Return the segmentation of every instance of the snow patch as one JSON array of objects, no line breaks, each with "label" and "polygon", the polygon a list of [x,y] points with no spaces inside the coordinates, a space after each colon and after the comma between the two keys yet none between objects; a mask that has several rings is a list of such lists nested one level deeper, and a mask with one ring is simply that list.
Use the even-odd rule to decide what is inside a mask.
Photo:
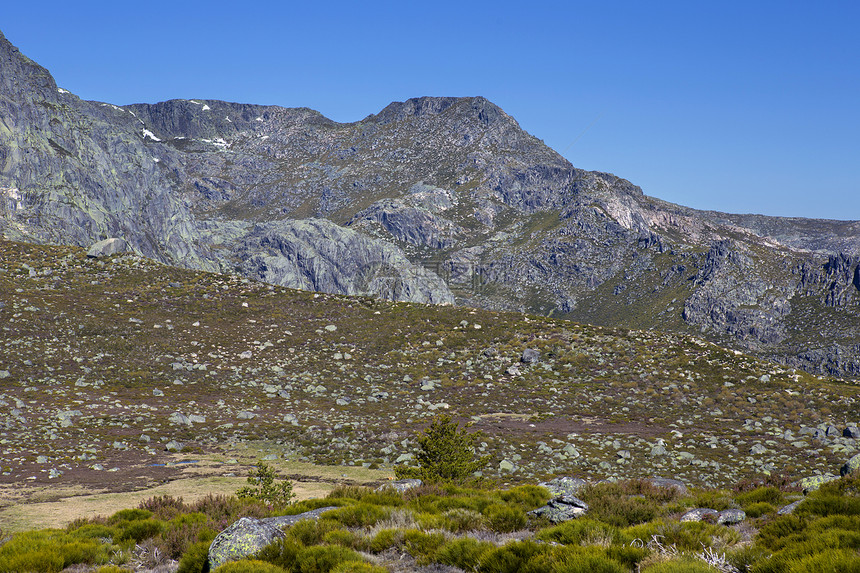
[{"label": "snow patch", "polygon": [[271,136],[267,135],[263,135],[259,137],[261,138],[259,139],[265,140],[269,138]]},{"label": "snow patch", "polygon": [[226,142],[223,138],[217,138],[213,140],[207,139],[201,139],[201,141],[208,143],[220,148],[227,148],[230,144]]},{"label": "snow patch", "polygon": [[254,119],[259,122],[263,122],[265,120],[261,117],[258,117]]},{"label": "snow patch", "polygon": [[225,118],[227,122],[233,123],[232,122],[229,117],[230,116],[226,116]]},{"label": "snow patch", "polygon": [[153,158],[153,162],[155,163],[159,163],[161,160],[158,158]]},{"label": "snow patch", "polygon": [[188,100],[190,103],[198,105],[202,105],[200,104],[202,103],[195,100]]},{"label": "snow patch", "polygon": [[57,89],[58,93],[63,94],[67,94],[71,93],[67,90],[58,87]]},{"label": "snow patch", "polygon": [[160,142],[161,140],[154,135],[154,133],[149,130],[145,128],[142,131],[142,136],[144,139],[149,138],[156,142]]},{"label": "snow patch", "polygon": [[211,109],[208,105],[204,104],[202,108],[201,107],[202,111],[207,111]]}]

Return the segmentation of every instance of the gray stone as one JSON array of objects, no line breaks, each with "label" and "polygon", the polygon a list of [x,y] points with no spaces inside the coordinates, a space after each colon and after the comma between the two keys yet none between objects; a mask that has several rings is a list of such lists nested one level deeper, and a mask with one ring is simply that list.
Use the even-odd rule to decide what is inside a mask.
[{"label": "gray stone", "polygon": [[128,243],[124,239],[118,238],[109,238],[93,244],[87,251],[87,257],[94,258],[99,258],[130,251]]},{"label": "gray stone", "polygon": [[739,523],[746,519],[746,515],[744,511],[739,509],[725,509],[727,510],[720,511],[717,517],[717,523],[724,525],[731,525]]},{"label": "gray stone", "polygon": [[209,548],[209,564],[210,570],[214,570],[228,561],[234,561],[256,553],[276,540],[285,536],[278,526],[253,518],[243,517],[228,527],[216,536]]},{"label": "gray stone", "polygon": [[183,425],[191,425],[191,422],[188,417],[183,414],[179,412],[174,412],[169,416],[168,421],[174,424]]},{"label": "gray stone", "polygon": [[797,506],[805,500],[800,499],[780,508],[777,512],[778,515],[787,515],[793,513]]},{"label": "gray stone", "polygon": [[250,420],[256,418],[257,416],[256,414],[248,411],[240,411],[237,415],[237,419],[244,420]]},{"label": "gray stone", "polygon": [[839,479],[839,476],[831,475],[821,475],[817,476],[813,476],[801,479],[799,482],[799,486],[803,489],[804,494],[807,494],[818,489],[824,484],[834,480]]},{"label": "gray stone", "polygon": [[410,489],[421,486],[423,484],[422,480],[418,479],[400,479],[402,480],[397,480],[379,487],[378,490],[381,490],[390,487],[394,488],[398,492],[402,493]]},{"label": "gray stone", "polygon": [[688,488],[682,481],[674,479],[654,477],[647,480],[654,486],[664,488],[672,488],[677,490],[679,494],[684,495],[688,494]]},{"label": "gray stone", "polygon": [[843,431],[843,437],[851,438],[856,439],[860,438],[860,429],[856,426],[848,426]]},{"label": "gray stone", "polygon": [[174,452],[178,452],[182,450],[183,444],[175,440],[170,440],[165,446],[166,451]]},{"label": "gray stone", "polygon": [[860,454],[856,454],[849,459],[840,469],[840,475],[845,476],[860,470]]},{"label": "gray stone", "polygon": [[716,519],[719,513],[715,510],[708,508],[695,508],[688,511],[681,516],[680,521],[683,522],[701,521],[708,516],[712,516]]},{"label": "gray stone", "polygon": [[520,361],[527,364],[533,364],[539,362],[540,358],[539,352],[534,349],[528,348],[523,351],[521,356]]},{"label": "gray stone", "polygon": [[583,479],[564,476],[554,478],[546,482],[542,482],[537,485],[547,488],[552,496],[574,496],[584,487],[589,483]]},{"label": "gray stone", "polygon": [[825,430],[825,435],[828,437],[838,437],[842,436],[843,432],[839,430],[840,429],[833,425],[828,425]]},{"label": "gray stone", "polygon": [[656,457],[667,456],[668,452],[664,445],[655,445],[650,451],[649,455],[652,457]]},{"label": "gray stone", "polygon": [[546,518],[553,523],[559,523],[577,518],[587,513],[589,507],[587,503],[572,495],[561,495],[549,501],[547,505],[529,512],[530,515]]},{"label": "gray stone", "polygon": [[517,466],[510,460],[506,458],[501,461],[498,466],[500,471],[512,472],[516,470]]},{"label": "gray stone", "polygon": [[767,452],[768,451],[766,447],[761,444],[756,443],[749,450],[751,454],[756,455],[763,454]]}]

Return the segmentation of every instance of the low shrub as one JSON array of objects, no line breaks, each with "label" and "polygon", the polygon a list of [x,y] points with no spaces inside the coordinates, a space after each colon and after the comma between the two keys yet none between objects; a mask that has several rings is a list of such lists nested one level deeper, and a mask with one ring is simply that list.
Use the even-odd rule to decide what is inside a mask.
[{"label": "low shrub", "polygon": [[364,502],[358,502],[358,503],[327,512],[326,517],[329,519],[335,520],[348,527],[369,527],[387,518],[391,510],[379,506]]},{"label": "low shrub", "polygon": [[348,562],[344,562],[336,566],[331,573],[389,573],[388,569],[365,562],[350,561]]},{"label": "low shrub", "polygon": [[497,546],[488,542],[484,542],[468,537],[464,537],[445,543],[436,553],[434,560],[440,563],[457,567],[466,571],[474,571],[478,565],[483,555]]},{"label": "low shrub", "polygon": [[541,530],[536,537],[540,540],[559,543],[565,545],[600,545],[605,547],[615,543],[628,543],[633,540],[629,536],[623,535],[618,528],[589,518],[582,518],[575,520],[568,521],[557,526]]},{"label": "low shrub", "polygon": [[229,562],[222,565],[213,571],[213,573],[286,573],[286,571],[282,568],[263,561],[247,559],[237,561]]},{"label": "low shrub", "polygon": [[482,554],[476,570],[481,573],[517,573],[527,571],[541,571],[535,567],[528,568],[527,563],[550,548],[532,541],[521,541],[507,544],[487,551]]},{"label": "low shrub", "polygon": [[764,515],[777,512],[777,508],[768,502],[758,502],[747,505],[744,510],[748,518],[758,518]]},{"label": "low shrub", "polygon": [[[596,547],[580,547],[568,546],[555,551],[550,556],[553,562],[550,570],[554,573],[627,573],[629,569]],[[536,563],[530,564],[533,570]]]},{"label": "low shrub", "polygon": [[734,507],[736,504],[728,492],[721,490],[708,490],[706,491],[700,491],[695,494],[693,504],[696,507],[704,507],[720,511]]},{"label": "low shrub", "polygon": [[300,551],[296,561],[297,571],[300,573],[328,573],[337,566],[347,562],[359,562],[363,561],[360,555],[354,551],[340,546],[314,546],[305,548]]},{"label": "low shrub", "polygon": [[482,515],[475,511],[467,509],[453,509],[445,512],[441,517],[440,524],[442,528],[455,533],[478,530],[482,528],[484,523],[484,519]]},{"label": "low shrub", "polygon": [[161,534],[165,527],[165,523],[154,519],[142,519],[118,524],[119,533],[114,538],[114,543],[122,543],[128,541],[138,543],[144,540]]},{"label": "low shrub", "polygon": [[642,570],[645,573],[714,573],[715,569],[702,560],[697,559],[690,557],[683,557],[657,563]]},{"label": "low shrub", "polygon": [[535,509],[544,505],[550,500],[551,496],[546,488],[533,485],[521,485],[499,493],[499,497],[508,504],[515,504],[527,511]]},{"label": "low shrub", "polygon": [[377,533],[369,543],[369,550],[373,553],[380,553],[393,547],[398,547],[403,544],[404,538],[404,532],[400,529],[383,529]]},{"label": "low shrub", "polygon": [[317,520],[307,519],[302,520],[292,525],[286,532],[287,536],[291,537],[303,545],[308,546],[320,544],[328,533],[339,528],[339,524],[335,521],[326,518]]},{"label": "low shrub", "polygon": [[190,509],[183,501],[182,497],[176,498],[169,495],[155,496],[140,502],[138,509],[148,510],[155,516],[163,520],[167,520],[171,519],[180,513],[186,512]]},{"label": "low shrub", "polygon": [[152,512],[145,509],[141,509],[127,509],[121,510],[112,515],[108,520],[108,523],[112,525],[117,525],[126,522],[149,519],[153,516]]},{"label": "low shrub", "polygon": [[204,569],[208,570],[208,553],[211,542],[199,542],[189,546],[179,561],[177,573],[204,573]]},{"label": "low shrub", "polygon": [[522,509],[504,505],[493,505],[488,507],[484,514],[485,521],[488,527],[492,530],[501,533],[506,533],[516,531],[524,528],[527,521],[526,515]]},{"label": "low shrub", "polygon": [[782,505],[785,501],[785,497],[781,491],[775,487],[769,486],[765,487],[761,487],[735,495],[735,501],[746,511],[747,507],[753,504],[765,502],[774,505]]},{"label": "low shrub", "polygon": [[78,564],[95,565],[107,564],[115,547],[91,538],[76,537],[60,530],[42,530],[40,531],[30,531],[16,534],[0,547],[0,573],[18,573],[22,572],[47,573],[56,573],[67,567]]},{"label": "low shrub", "polygon": [[297,566],[297,561],[299,554],[303,551],[303,546],[292,537],[284,537],[265,547],[254,556],[255,558],[278,566],[288,571],[294,571]]},{"label": "low shrub", "polygon": [[427,533],[416,530],[406,530],[403,536],[403,546],[408,553],[417,559],[420,564],[427,564],[431,562],[436,552],[445,542],[445,536],[440,533]]}]

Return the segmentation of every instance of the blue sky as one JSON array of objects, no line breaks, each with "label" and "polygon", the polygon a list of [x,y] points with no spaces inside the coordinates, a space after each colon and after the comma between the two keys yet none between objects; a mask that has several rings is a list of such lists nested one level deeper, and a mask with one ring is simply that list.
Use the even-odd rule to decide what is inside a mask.
[{"label": "blue sky", "polygon": [[393,102],[424,95],[484,96],[500,106],[524,127],[581,168],[612,172],[641,186],[647,195],[698,208],[785,216],[860,219],[860,7],[852,2],[648,2],[373,2],[165,2],[34,2],[7,2],[0,14],[0,29],[22,52],[50,70],[60,86],[84,98],[123,104],[181,98],[200,98],[315,108],[336,121],[357,121]]}]

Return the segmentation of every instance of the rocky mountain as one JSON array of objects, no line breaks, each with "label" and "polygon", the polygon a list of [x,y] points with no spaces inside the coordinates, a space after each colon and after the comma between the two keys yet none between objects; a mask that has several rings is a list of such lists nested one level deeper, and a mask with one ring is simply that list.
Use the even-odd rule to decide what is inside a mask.
[{"label": "rocky mountain", "polygon": [[5,238],[28,242],[85,245],[109,237],[122,237],[137,253],[175,266],[231,272],[284,286],[427,303],[452,303],[496,310],[520,310],[606,325],[698,333],[719,343],[814,372],[855,377],[860,371],[860,222],[809,220],[698,211],[645,196],[640,188],[614,175],[577,169],[485,98],[421,98],[395,103],[357,123],[337,123],[312,110],[240,104],[201,99],[123,106],[84,101],[58,87],[49,73],[23,55],[0,34],[0,230]]}]

